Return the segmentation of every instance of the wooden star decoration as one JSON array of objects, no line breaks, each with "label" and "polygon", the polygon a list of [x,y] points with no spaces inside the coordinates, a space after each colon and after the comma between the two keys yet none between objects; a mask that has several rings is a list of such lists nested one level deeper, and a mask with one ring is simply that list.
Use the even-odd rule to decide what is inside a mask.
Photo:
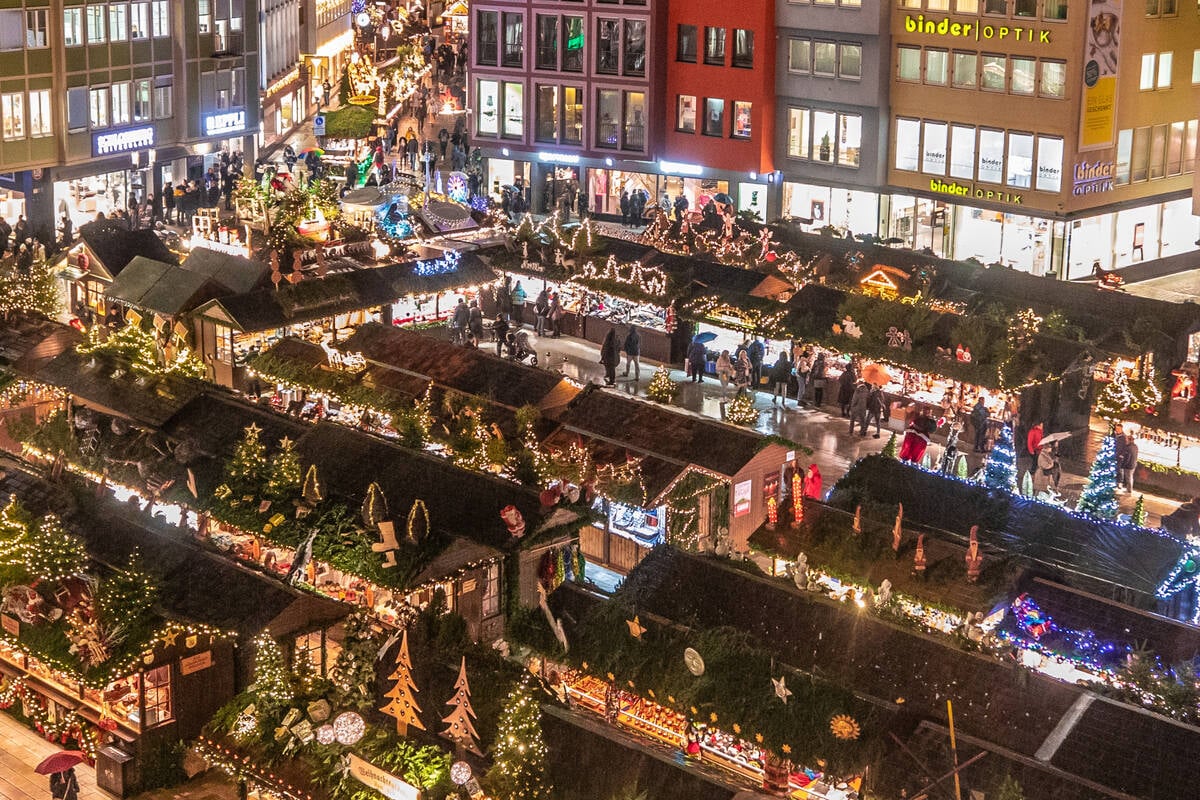
[{"label": "wooden star decoration", "polygon": [[171,630],[169,633],[165,633],[162,637],[163,642],[168,646],[176,646],[176,641],[179,635],[179,631],[175,630]]},{"label": "wooden star decoration", "polygon": [[787,688],[785,684],[786,676],[781,676],[779,679],[771,678],[776,696],[786,704],[789,696],[793,694],[791,690]]},{"label": "wooden star decoration", "polygon": [[260,434],[262,429],[258,427],[256,423],[251,423],[246,429],[247,433],[254,437],[256,437]]},{"label": "wooden star decoration", "polygon": [[631,620],[627,620],[630,634],[636,639],[641,640],[643,635],[648,630],[641,625],[638,615],[637,615]]}]

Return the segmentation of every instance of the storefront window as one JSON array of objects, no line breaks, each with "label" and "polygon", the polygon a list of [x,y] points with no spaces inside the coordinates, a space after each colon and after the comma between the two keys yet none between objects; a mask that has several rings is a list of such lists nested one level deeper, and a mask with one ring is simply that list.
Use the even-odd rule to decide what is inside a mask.
[{"label": "storefront window", "polygon": [[975,159],[975,128],[970,126],[952,125],[950,129],[950,160],[949,173],[951,177],[970,180],[974,177]]},{"label": "storefront window", "polygon": [[677,103],[676,130],[687,133],[695,133],[696,129],[696,97],[693,95],[678,95]]},{"label": "storefront window", "polygon": [[802,108],[790,108],[788,112],[788,155],[795,158],[808,159],[810,154],[809,144],[810,140],[809,133],[809,110]]},{"label": "storefront window", "polygon": [[585,39],[583,18],[579,16],[565,16],[563,20],[563,53],[561,69],[568,72],[583,72],[583,58]]},{"label": "storefront window", "polygon": [[535,129],[535,137],[537,141],[546,142],[558,142],[558,86],[537,86],[536,94]]},{"label": "storefront window", "polygon": [[523,64],[524,41],[523,34],[523,14],[503,13],[504,37],[504,47],[502,57],[502,66],[508,67],[521,68]]},{"label": "storefront window", "polygon": [[498,82],[490,80],[479,80],[477,84],[478,90],[477,94],[478,112],[478,133],[496,135],[499,131],[499,119]]},{"label": "storefront window", "polygon": [[558,70],[558,31],[559,17],[555,15],[542,15],[538,14],[537,19],[536,67],[539,69]]},{"label": "storefront window", "polygon": [[1006,84],[1006,56],[1000,55],[983,54],[982,59],[981,85],[984,90],[999,91],[1004,91]]},{"label": "storefront window", "polygon": [[705,27],[705,64],[723,66],[725,62],[725,29],[720,27]]},{"label": "storefront window", "polygon": [[836,131],[835,127],[837,115],[833,112],[814,110],[812,114],[813,139],[816,144],[816,160],[833,164],[835,155],[834,151]]},{"label": "storefront window", "polygon": [[974,88],[977,83],[977,65],[978,57],[976,53],[956,52],[953,55],[953,86],[957,88]]},{"label": "storefront window", "polygon": [[1061,191],[1062,168],[1064,143],[1062,138],[1056,137],[1038,136],[1038,146],[1037,189],[1041,191],[1056,192]]},{"label": "storefront window", "polygon": [[645,20],[635,20],[627,19],[624,23],[624,43],[623,74],[629,76],[643,76],[645,72],[645,52],[646,43],[645,39],[646,25]]},{"label": "storefront window", "polygon": [[492,11],[480,11],[477,17],[476,40],[476,64],[496,66],[498,62],[498,12]]},{"label": "storefront window", "polygon": [[1012,61],[1012,69],[1011,90],[1013,94],[1030,95],[1035,93],[1035,81],[1036,59],[1025,57],[1013,56]]},{"label": "storefront window", "polygon": [[597,22],[598,39],[596,71],[602,74],[618,74],[620,43],[619,20],[600,18]]},{"label": "storefront window", "polygon": [[920,121],[912,119],[898,118],[896,125],[895,154],[895,169],[906,171],[918,171],[920,144]]},{"label": "storefront window", "polygon": [[1033,155],[1033,142],[1034,138],[1031,134],[1017,133],[1009,133],[1008,138],[1007,173],[1007,182],[1009,186],[1020,188],[1030,188],[1031,182]]},{"label": "storefront window", "polygon": [[948,127],[946,123],[925,121],[923,125],[923,144],[922,171],[929,174],[940,175],[945,175],[946,163],[947,133]]},{"label": "storefront window", "polygon": [[[788,67],[790,72],[801,74],[808,74],[811,70],[811,40],[799,38],[789,38]],[[919,53],[915,48],[900,48],[902,58],[905,50],[915,50]],[[905,80],[903,67],[901,69],[901,78]]]},{"label": "storefront window", "polygon": [[504,105],[505,113],[503,134],[507,137],[520,138],[523,134],[523,84],[504,82]]},{"label": "storefront window", "polygon": [[860,115],[843,113],[839,115],[840,131],[838,154],[838,163],[843,166],[856,167],[860,167],[862,131],[862,119]]},{"label": "storefront window", "polygon": [[1066,63],[1059,61],[1042,61],[1041,95],[1045,97],[1058,98],[1063,98],[1065,94]]},{"label": "storefront window", "polygon": [[932,85],[946,85],[947,79],[949,56],[948,51],[934,49],[926,50],[926,63],[925,82]]},{"label": "storefront window", "polygon": [[169,665],[165,665],[144,673],[144,690],[145,722],[143,727],[150,728],[169,721],[173,718],[171,698],[171,673]]},{"label": "storefront window", "polygon": [[979,181],[998,184],[1003,183],[1004,149],[1004,131],[981,129],[979,133],[979,153],[977,177]]},{"label": "storefront window", "polygon": [[596,147],[601,148],[617,148],[619,144],[619,121],[621,117],[620,95],[618,90],[600,89],[598,93],[597,112],[598,121]]},{"label": "storefront window", "polygon": [[920,81],[920,71],[921,51],[920,47],[899,46],[897,59],[899,80],[916,82]]},{"label": "storefront window", "polygon": [[715,136],[720,137],[724,136],[725,125],[724,118],[724,100],[710,98],[706,100],[706,110],[705,114],[703,134],[707,136]]},{"label": "storefront window", "polygon": [[681,62],[692,63],[697,62],[698,44],[698,35],[697,26],[691,25],[679,25],[677,29],[677,60]]},{"label": "storefront window", "polygon": [[25,138],[24,94],[19,92],[0,94],[0,115],[2,115],[2,132],[4,140],[20,139]]},{"label": "storefront window", "polygon": [[751,117],[752,105],[750,102],[734,101],[733,106],[734,113],[733,130],[732,134],[733,138],[738,138],[747,139],[751,138]]},{"label": "storefront window", "polygon": [[1200,219],[1191,213],[1191,198],[1186,197],[1162,203],[1162,229],[1160,257],[1166,257],[1190,251],[1196,248],[1195,242],[1200,234]]},{"label": "storefront window", "polygon": [[584,113],[583,92],[580,87],[563,87],[563,121],[562,140],[567,143],[576,144],[582,144],[582,136]]}]

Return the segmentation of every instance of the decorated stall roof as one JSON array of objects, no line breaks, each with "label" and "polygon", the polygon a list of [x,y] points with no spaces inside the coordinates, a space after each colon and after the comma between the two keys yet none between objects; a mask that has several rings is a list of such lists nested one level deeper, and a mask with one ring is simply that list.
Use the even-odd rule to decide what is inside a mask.
[{"label": "decorated stall roof", "polygon": [[88,266],[88,271],[110,280],[118,276],[135,257],[140,256],[170,264],[178,264],[178,259],[153,230],[147,229],[130,230],[126,225],[114,220],[100,220],[79,226],[79,235],[83,245],[89,251],[92,258]]},{"label": "decorated stall roof", "polygon": [[492,283],[497,278],[494,270],[472,252],[449,251],[438,255],[434,255],[414,261],[407,261],[379,268],[383,276],[398,297],[415,294],[437,293]]},{"label": "decorated stall roof", "polygon": [[195,247],[181,265],[184,269],[210,278],[226,289],[222,294],[240,294],[250,292],[267,284],[270,270],[267,266],[257,261],[205,247]]},{"label": "decorated stall roof", "polygon": [[22,313],[11,313],[0,327],[0,363],[11,365],[18,371],[27,376],[83,339],[81,334],[71,327],[44,317]]},{"label": "decorated stall roof", "polygon": [[378,270],[365,269],[305,279],[295,284],[282,284],[279,289],[266,289],[214,299],[198,308],[196,314],[244,332],[264,331],[344,313],[387,305],[393,302],[398,296]]},{"label": "decorated stall roof", "polygon": [[176,265],[137,255],[114,280],[105,292],[106,297],[136,308],[169,317],[174,317],[193,308],[214,297],[226,293],[220,285],[203,274],[185,269]]}]

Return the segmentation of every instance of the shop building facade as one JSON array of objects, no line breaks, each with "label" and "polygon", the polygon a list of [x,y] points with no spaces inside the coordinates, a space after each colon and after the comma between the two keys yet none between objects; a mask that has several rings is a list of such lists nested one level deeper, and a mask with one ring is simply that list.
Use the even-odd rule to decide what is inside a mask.
[{"label": "shop building facade", "polygon": [[301,0],[303,23],[300,27],[301,43],[301,71],[307,82],[307,95],[313,107],[329,101],[324,92],[324,85],[327,81],[335,93],[344,64],[345,54],[353,44],[354,36],[352,25],[350,0]]},{"label": "shop building facade", "polygon": [[0,93],[0,185],[5,201],[0,210],[11,223],[23,213],[36,233],[50,243],[65,213],[76,226],[145,197],[151,190],[158,196],[165,181],[203,174],[203,155],[227,146],[251,155],[252,143],[246,136],[258,127],[257,105],[246,101],[246,71],[257,72],[255,0],[185,0],[179,3],[162,0],[93,4],[53,0],[50,4],[26,2],[0,10],[0,70],[9,77]]},{"label": "shop building facade", "polygon": [[304,15],[302,11],[302,0],[260,0],[261,21],[259,29],[261,55],[256,85],[261,95],[262,119],[259,148],[269,149],[281,144],[308,115],[309,88],[301,73],[301,59]]}]

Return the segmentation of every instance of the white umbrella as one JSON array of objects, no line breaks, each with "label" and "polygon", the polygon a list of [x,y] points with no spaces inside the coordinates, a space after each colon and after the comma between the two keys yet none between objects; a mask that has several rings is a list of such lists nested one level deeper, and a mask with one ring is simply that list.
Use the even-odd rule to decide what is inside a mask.
[{"label": "white umbrella", "polygon": [[1072,435],[1071,432],[1058,432],[1046,435],[1041,440],[1041,444],[1044,445],[1067,439]]}]

